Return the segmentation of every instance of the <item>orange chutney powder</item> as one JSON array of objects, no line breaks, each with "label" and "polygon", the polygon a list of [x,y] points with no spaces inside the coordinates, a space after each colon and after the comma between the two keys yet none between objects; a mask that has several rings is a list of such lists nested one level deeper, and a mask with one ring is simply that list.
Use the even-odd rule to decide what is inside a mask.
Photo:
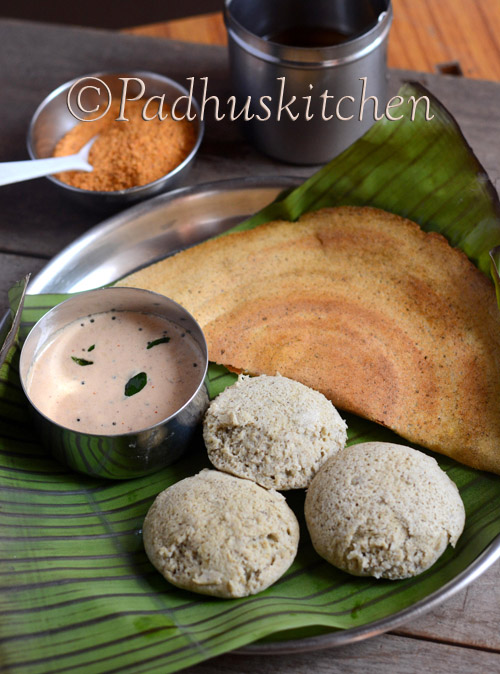
[{"label": "orange chutney powder", "polygon": [[[160,178],[171,171],[185,159],[194,147],[196,140],[196,133],[193,123],[187,120],[173,120],[169,109],[164,106],[169,115],[163,121],[158,118],[146,121],[141,117],[145,100],[127,101],[125,115],[129,121],[115,121],[119,114],[119,101],[113,101],[109,111],[104,117],[95,121],[81,122],[74,127],[59,140],[53,152],[54,157],[76,154],[93,136],[100,134],[91,147],[88,161],[94,168],[93,172],[67,171],[56,175],[61,181],[78,188],[97,191],[116,191],[147,184]],[[148,109],[148,115],[153,114]]]}]

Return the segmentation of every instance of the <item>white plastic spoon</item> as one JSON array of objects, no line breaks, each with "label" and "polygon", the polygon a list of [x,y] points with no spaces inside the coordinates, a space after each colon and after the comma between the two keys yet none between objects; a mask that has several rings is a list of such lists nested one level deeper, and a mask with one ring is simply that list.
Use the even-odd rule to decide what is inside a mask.
[{"label": "white plastic spoon", "polygon": [[98,136],[93,136],[82,148],[78,153],[66,156],[41,159],[0,163],[0,186],[20,182],[61,172],[71,170],[79,170],[89,172],[93,171],[93,166],[88,163],[88,157],[90,148]]}]

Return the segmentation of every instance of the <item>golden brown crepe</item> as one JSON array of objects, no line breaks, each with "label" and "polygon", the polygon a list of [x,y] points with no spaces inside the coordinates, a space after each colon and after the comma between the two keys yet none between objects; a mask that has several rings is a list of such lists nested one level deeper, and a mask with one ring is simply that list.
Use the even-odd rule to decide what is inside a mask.
[{"label": "golden brown crepe", "polygon": [[320,390],[337,406],[387,426],[406,438],[471,466],[500,473],[500,316],[492,283],[460,251],[453,249],[441,235],[423,232],[415,223],[378,209],[343,207],[307,213],[295,223],[276,221],[251,230],[205,242],[132,275],[119,284],[157,290],[182,304],[196,317],[205,332],[212,361],[255,374],[280,374]]}]

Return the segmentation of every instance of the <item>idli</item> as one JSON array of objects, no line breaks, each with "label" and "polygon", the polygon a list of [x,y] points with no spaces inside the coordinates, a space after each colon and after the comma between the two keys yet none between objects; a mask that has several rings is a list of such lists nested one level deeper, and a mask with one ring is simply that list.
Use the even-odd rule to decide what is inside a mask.
[{"label": "idli", "polygon": [[280,578],[293,562],[297,551],[299,536],[299,526],[295,516],[282,495],[273,490],[267,490],[250,481],[212,470],[203,470],[199,474],[182,480],[160,493],[149,510],[143,525],[143,539],[146,552],[152,564],[172,584],[187,590],[219,597],[242,597],[260,592]]},{"label": "idli", "polygon": [[237,382],[223,391],[210,405],[205,416],[203,434],[210,461],[218,469],[240,477],[252,480],[264,487],[282,490],[305,488],[325,461],[344,447],[347,439],[346,424],[330,401],[321,393],[287,377],[262,375],[257,377],[240,376]]},{"label": "idli", "polygon": [[465,510],[457,487],[432,457],[406,446],[380,442],[367,442],[348,447],[327,462],[313,480],[308,490],[305,503],[305,517],[313,545],[319,555],[338,568],[358,576],[373,576],[377,578],[399,579],[417,575],[432,566],[450,543],[454,547],[462,532],[465,521]]}]

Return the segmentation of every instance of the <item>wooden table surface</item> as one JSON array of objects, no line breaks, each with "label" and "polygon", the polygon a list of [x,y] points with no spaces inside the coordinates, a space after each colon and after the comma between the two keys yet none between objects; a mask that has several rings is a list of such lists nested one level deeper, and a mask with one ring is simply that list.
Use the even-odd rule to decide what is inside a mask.
[{"label": "wooden table surface", "polygon": [[[418,674],[425,671],[462,674],[500,672],[500,563],[497,562],[477,580],[432,611],[391,633],[343,648],[299,655],[274,657],[226,655],[189,669],[192,674],[274,672],[281,674],[360,672],[378,673],[407,672]],[[500,0],[393,0],[395,16],[389,44],[389,63],[391,67],[413,69],[431,73],[438,72],[437,65],[457,62],[466,77],[500,81]],[[2,289],[27,270],[38,271],[49,257],[96,221],[85,222],[77,215],[66,231],[51,225],[51,217],[41,221],[46,229],[34,241],[35,221],[31,228],[15,215],[21,207],[32,207],[35,214],[41,189],[30,192],[31,205],[21,204],[26,192],[18,186],[11,188],[9,204],[19,198],[19,206],[3,207],[4,223],[0,228],[0,282]],[[497,158],[500,153],[500,85],[479,82],[468,85],[459,78],[430,78],[428,82],[456,115],[467,137],[496,183],[497,179]],[[203,17],[130,29],[135,34],[195,41],[207,44],[225,44],[225,35],[220,15],[208,15]],[[228,159],[225,165],[209,143],[193,180],[208,179],[209,172],[222,168],[216,176],[243,175],[250,151],[246,149],[247,157],[238,158],[229,141],[226,147]],[[25,158],[2,150],[0,160]],[[267,170],[276,168],[276,163],[262,159],[261,164]],[[111,47],[106,53],[113,68],[114,62]],[[211,137],[214,144],[222,139],[220,127],[219,135]],[[54,75],[54,86],[65,78]],[[34,78],[30,85],[37,86]]]},{"label": "wooden table surface", "polygon": [[[446,66],[458,65],[465,77],[500,81],[500,0],[392,0],[394,17],[389,39],[388,52],[388,67],[435,73],[446,72]],[[206,44],[227,45],[226,33],[221,13],[132,28],[127,31],[135,34],[162,37]]]}]

